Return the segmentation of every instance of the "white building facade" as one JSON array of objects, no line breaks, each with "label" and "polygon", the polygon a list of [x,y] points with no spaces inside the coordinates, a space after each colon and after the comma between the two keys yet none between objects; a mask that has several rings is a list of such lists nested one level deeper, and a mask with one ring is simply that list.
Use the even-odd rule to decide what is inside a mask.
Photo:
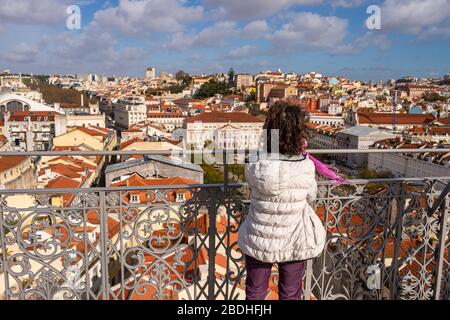
[{"label": "white building facade", "polygon": [[446,177],[450,175],[450,162],[447,160],[440,163],[433,162],[433,157],[429,157],[428,159],[422,159],[417,156],[410,156],[403,154],[386,154],[376,153],[374,154],[369,154],[368,159],[368,169],[380,172],[390,172],[396,177]]},{"label": "white building facade", "polygon": [[195,148],[202,149],[207,145],[212,144],[221,149],[257,149],[260,141],[263,128],[264,121],[245,113],[239,112],[212,112],[208,113],[204,113],[198,116],[190,118],[186,120],[186,144],[195,146]]},{"label": "white building facade", "polygon": [[113,105],[114,119],[117,126],[124,128],[128,128],[133,125],[139,122],[147,120],[147,108],[144,97],[136,96],[128,96],[120,99]]}]

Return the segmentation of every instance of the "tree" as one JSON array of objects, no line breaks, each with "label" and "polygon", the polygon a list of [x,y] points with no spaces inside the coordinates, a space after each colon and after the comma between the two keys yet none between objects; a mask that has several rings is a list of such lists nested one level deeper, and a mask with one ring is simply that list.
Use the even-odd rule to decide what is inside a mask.
[{"label": "tree", "polygon": [[202,99],[212,97],[217,94],[220,94],[225,95],[230,94],[230,91],[226,83],[222,82],[219,82],[213,79],[211,79],[211,80],[203,84],[197,92],[196,91],[195,98],[197,98]]},{"label": "tree", "polygon": [[438,94],[439,93],[433,92],[426,92],[428,93],[424,93],[422,97],[425,101],[430,102],[446,101],[444,100],[446,99]]},{"label": "tree", "polygon": [[235,72],[233,68],[230,68],[229,72],[228,73],[228,85],[229,87],[233,87],[234,86],[234,82]]},{"label": "tree", "polygon": [[30,84],[31,89],[40,91],[43,95],[44,100],[49,104],[58,103],[68,103],[81,104],[81,95],[84,94],[84,103],[87,107],[89,99],[88,94],[75,90],[77,89],[65,89],[40,81],[36,84]]},{"label": "tree", "polygon": [[256,100],[256,91],[252,91],[250,94],[250,95],[247,96],[245,100],[245,102],[249,103],[251,102],[255,102]]},{"label": "tree", "polygon": [[180,71],[177,71],[175,77],[178,81],[182,82],[182,84],[186,87],[190,85],[192,81],[192,79],[190,75],[182,70],[178,70]]},{"label": "tree", "polygon": [[215,169],[213,165],[206,164],[202,164],[201,166],[204,171],[204,183],[208,184],[223,183],[224,179],[223,174],[219,172]]},{"label": "tree", "polygon": [[377,101],[380,102],[387,102],[387,97],[383,95],[377,95],[376,98]]},{"label": "tree", "polygon": [[229,172],[231,172],[237,179],[236,183],[237,182],[245,182],[245,166],[241,164],[231,164],[228,166]]},{"label": "tree", "polygon": [[186,87],[186,86],[182,84],[180,85],[172,85],[167,87],[167,90],[171,92],[169,93],[176,94],[183,92],[183,91]]}]

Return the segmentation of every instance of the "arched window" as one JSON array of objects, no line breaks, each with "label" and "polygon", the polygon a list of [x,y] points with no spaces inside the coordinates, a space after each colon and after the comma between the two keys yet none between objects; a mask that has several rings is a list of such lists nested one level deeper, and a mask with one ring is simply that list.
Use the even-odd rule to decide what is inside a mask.
[{"label": "arched window", "polygon": [[10,112],[17,112],[24,111],[24,107],[22,103],[21,102],[16,100],[12,100],[6,104],[6,110]]}]

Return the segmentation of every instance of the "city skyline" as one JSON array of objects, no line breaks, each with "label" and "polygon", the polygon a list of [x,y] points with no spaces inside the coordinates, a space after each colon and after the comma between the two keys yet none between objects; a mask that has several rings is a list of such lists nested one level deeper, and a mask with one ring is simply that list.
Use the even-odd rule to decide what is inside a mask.
[{"label": "city skyline", "polygon": [[[26,73],[89,73],[143,76],[143,70],[148,66],[156,66],[159,71],[174,72],[181,69],[191,73],[205,73],[226,72],[231,66],[238,72],[256,73],[263,70],[280,68],[284,71],[302,73],[314,70],[323,74],[343,76],[361,80],[384,80],[406,76],[429,77],[441,77],[449,72],[450,64],[445,54],[450,48],[450,0],[429,1],[403,0],[370,1],[362,0],[323,1],[319,0],[250,1],[192,0],[100,1],[96,0],[82,1],[50,0],[38,1],[21,0],[8,3],[0,8],[0,68]],[[366,11],[371,4],[381,7],[381,30],[368,30],[365,22],[371,15]],[[66,23],[70,15],[66,11],[70,5],[78,5],[81,13],[81,30],[69,30]]]}]

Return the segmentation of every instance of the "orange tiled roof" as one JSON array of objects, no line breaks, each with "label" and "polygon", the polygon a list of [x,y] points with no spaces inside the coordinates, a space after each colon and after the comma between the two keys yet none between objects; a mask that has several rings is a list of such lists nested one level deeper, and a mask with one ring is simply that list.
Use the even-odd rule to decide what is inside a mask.
[{"label": "orange tiled roof", "polygon": [[450,125],[450,118],[437,118],[436,121],[443,124],[448,125]]},{"label": "orange tiled roof", "polygon": [[[432,123],[434,119],[433,115],[429,114],[395,114],[395,120],[397,124],[415,124],[420,125]],[[358,113],[359,123],[362,124],[387,124],[391,125],[393,121],[393,117],[392,113],[366,113]]]},{"label": "orange tiled roof", "polygon": [[82,182],[77,181],[73,179],[62,176],[60,176],[48,182],[46,188],[53,188],[51,189],[60,188],[69,188],[67,189],[74,188],[78,188],[81,186]]},{"label": "orange tiled roof", "polygon": [[22,162],[27,160],[27,157],[25,156],[13,156],[9,157],[0,157],[0,172],[3,172],[12,168],[16,167],[16,166],[21,164]]},{"label": "orange tiled roof", "polygon": [[131,145],[137,142],[144,142],[144,140],[138,137],[135,137],[120,144],[120,150],[122,150]]},{"label": "orange tiled roof", "polygon": [[116,182],[113,183],[113,186],[147,186],[170,185],[180,185],[199,184],[196,181],[180,177],[165,178],[149,179],[144,179],[139,175],[135,173],[127,179],[122,181]]},{"label": "orange tiled roof", "polygon": [[82,175],[78,172],[82,172],[85,170],[80,166],[68,165],[64,165],[60,163],[56,163],[58,164],[51,165],[47,167],[40,170],[39,174],[42,175],[44,174],[46,170],[50,170],[61,175],[65,176],[69,178],[78,178]]},{"label": "orange tiled roof", "polygon": [[109,129],[97,127],[78,127],[74,130],[78,130],[86,133],[92,136],[99,136],[103,137],[103,138],[107,136],[109,132]]},{"label": "orange tiled roof", "polygon": [[25,121],[25,117],[30,117],[31,121],[45,121],[43,117],[47,117],[47,121],[54,121],[54,117],[59,114],[58,113],[53,111],[22,111],[18,112],[15,112],[11,113],[11,115],[8,121]]},{"label": "orange tiled roof", "polygon": [[53,149],[55,151],[81,151],[81,149],[79,147],[75,146],[54,146]]}]

